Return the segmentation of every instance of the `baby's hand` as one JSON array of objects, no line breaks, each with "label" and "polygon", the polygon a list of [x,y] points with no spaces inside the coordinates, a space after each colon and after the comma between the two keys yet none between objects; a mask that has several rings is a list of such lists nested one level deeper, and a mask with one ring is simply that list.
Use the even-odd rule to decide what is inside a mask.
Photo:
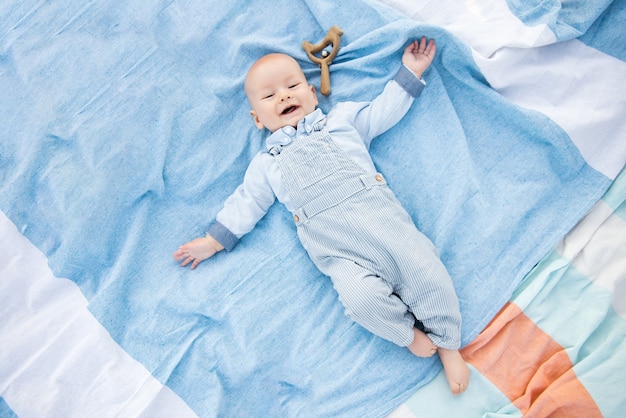
[{"label": "baby's hand", "polygon": [[219,242],[209,235],[195,239],[192,241],[182,245],[178,249],[173,255],[174,259],[177,261],[182,261],[181,266],[184,267],[191,263],[191,269],[195,269],[201,262],[213,256],[216,252],[220,251],[224,248]]},{"label": "baby's hand", "polygon": [[410,69],[421,79],[422,75],[431,64],[436,52],[436,46],[433,38],[428,43],[426,37],[422,37],[420,41],[415,40],[405,48],[402,59],[402,63]]}]

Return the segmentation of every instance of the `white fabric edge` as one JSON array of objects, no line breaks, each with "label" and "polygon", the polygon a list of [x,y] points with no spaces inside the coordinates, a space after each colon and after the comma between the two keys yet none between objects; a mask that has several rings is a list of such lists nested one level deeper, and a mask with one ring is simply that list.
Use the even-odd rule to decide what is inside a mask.
[{"label": "white fabric edge", "polygon": [[612,302],[614,310],[622,317],[626,319],[626,221],[613,213],[613,208],[603,201],[599,201],[594,207],[558,245],[557,252],[571,261],[572,265],[582,274],[598,285],[612,292]]},{"label": "white fabric edge", "polygon": [[577,39],[532,49],[503,48],[488,59],[474,52],[474,60],[491,86],[503,96],[519,106],[542,113],[559,125],[568,135],[588,164],[611,179],[615,179],[626,162],[626,119],[626,97],[623,93],[623,82],[626,78],[626,63],[587,46]]},{"label": "white fabric edge", "polygon": [[382,3],[400,12],[413,20],[443,27],[460,38],[479,54],[485,57],[489,57],[500,49],[505,47],[528,48],[551,44],[556,41],[556,36],[547,25],[526,26],[518,17],[513,14],[505,1],[501,0],[482,1],[474,0],[468,0],[464,2],[458,2],[454,0],[434,0],[415,2],[403,0],[378,0]]},{"label": "white fabric edge", "polygon": [[61,416],[66,417],[103,416],[160,416],[195,417],[196,415],[182,399],[152,376],[145,367],[131,357],[113,340],[108,332],[87,309],[87,301],[73,281],[55,277],[48,266],[46,257],[18,231],[15,225],[0,210],[0,335],[0,394],[12,410],[21,417]]}]

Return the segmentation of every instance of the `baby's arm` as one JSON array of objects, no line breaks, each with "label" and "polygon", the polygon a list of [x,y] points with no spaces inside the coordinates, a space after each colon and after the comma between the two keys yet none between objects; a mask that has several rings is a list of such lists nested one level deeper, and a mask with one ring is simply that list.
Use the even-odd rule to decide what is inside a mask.
[{"label": "baby's arm", "polygon": [[236,245],[240,237],[249,232],[266,213],[275,200],[275,196],[267,174],[269,170],[268,163],[273,161],[273,157],[266,153],[259,153],[251,162],[247,170],[242,183],[225,202],[223,207],[209,227],[205,236],[186,243],[179,247],[173,254],[175,260],[180,262],[183,267],[191,263],[191,269],[195,269],[201,262],[211,257],[216,253],[225,249],[229,252]]},{"label": "baby's arm", "polygon": [[405,48],[402,58],[402,63],[414,73],[419,79],[422,75],[431,64],[436,52],[436,46],[434,40],[427,41],[426,37],[422,37],[420,41],[415,40]]},{"label": "baby's arm", "polygon": [[191,263],[191,269],[195,269],[199,263],[211,257],[216,253],[224,249],[224,247],[216,240],[211,236],[207,234],[205,237],[195,239],[180,246],[177,251],[175,251],[173,255],[175,260],[179,261],[183,260],[181,264],[184,267]]},{"label": "baby's arm", "polygon": [[402,58],[402,64],[394,78],[387,83],[382,93],[370,102],[346,102],[340,103],[330,113],[340,108],[344,110],[334,114],[346,114],[353,115],[352,119],[346,122],[353,125],[362,137],[365,145],[369,148],[371,141],[376,137],[386,131],[400,121],[408,111],[413,102],[421,93],[426,83],[421,78],[432,62],[436,49],[434,40],[427,41],[423,36],[420,41],[416,40],[410,43],[404,50]]}]

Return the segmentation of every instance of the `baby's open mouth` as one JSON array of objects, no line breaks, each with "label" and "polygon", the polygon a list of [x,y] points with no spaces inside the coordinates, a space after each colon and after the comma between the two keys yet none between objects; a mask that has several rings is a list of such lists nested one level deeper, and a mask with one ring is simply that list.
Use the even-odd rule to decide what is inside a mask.
[{"label": "baby's open mouth", "polygon": [[281,115],[286,115],[291,113],[295,111],[298,107],[294,105],[286,108],[281,112]]}]

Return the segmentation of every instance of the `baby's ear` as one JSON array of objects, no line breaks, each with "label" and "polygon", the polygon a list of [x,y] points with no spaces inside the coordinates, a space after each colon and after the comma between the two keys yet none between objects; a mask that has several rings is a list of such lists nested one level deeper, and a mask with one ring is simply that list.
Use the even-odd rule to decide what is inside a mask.
[{"label": "baby's ear", "polygon": [[315,89],[315,88],[311,83],[309,86],[313,95],[314,95],[315,99],[315,105],[317,106],[319,102],[318,101],[317,95]]},{"label": "baby's ear", "polygon": [[254,110],[250,110],[250,112],[249,112],[253,119],[255,126],[259,129],[264,129],[264,126],[259,119],[257,114]]}]

